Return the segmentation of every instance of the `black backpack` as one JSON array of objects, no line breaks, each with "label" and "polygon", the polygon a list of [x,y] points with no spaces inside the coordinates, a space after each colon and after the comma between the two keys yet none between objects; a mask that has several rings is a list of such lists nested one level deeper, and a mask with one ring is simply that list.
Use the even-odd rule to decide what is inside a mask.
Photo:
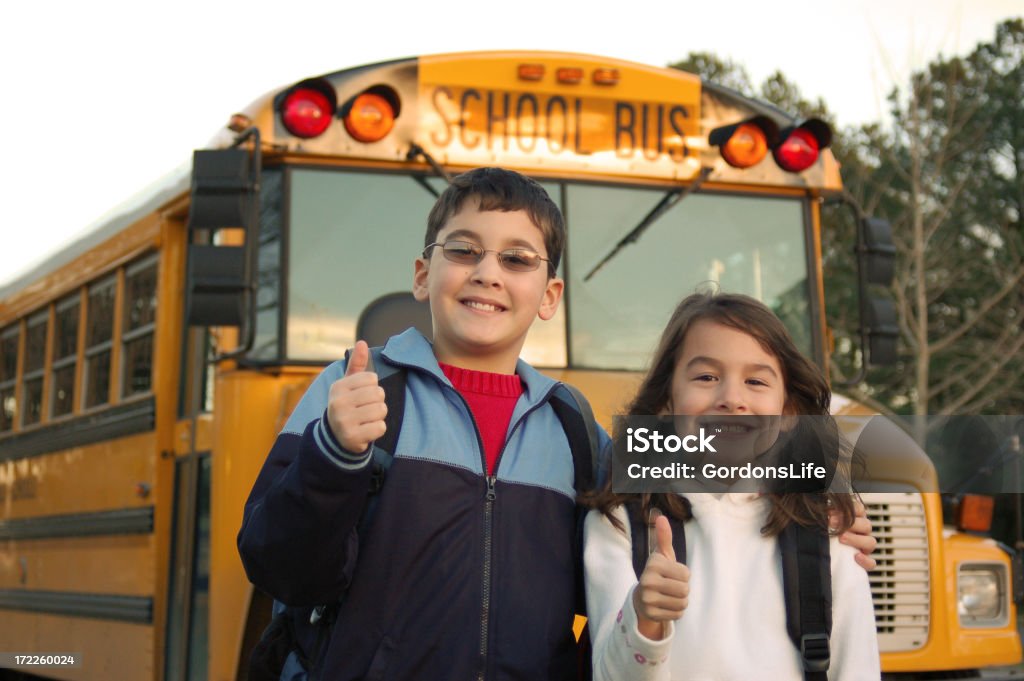
[{"label": "black backpack", "polygon": [[[784,592],[788,635],[800,652],[806,681],[826,681],[830,660],[830,637],[832,626],[832,600],[829,539],[826,530],[789,523],[779,536],[779,544],[782,557]],[[638,502],[627,504],[633,553],[632,558],[634,571],[638,580],[644,569],[650,552],[650,535],[647,525],[637,520],[640,515]],[[685,565],[687,556],[685,533],[682,522],[666,514],[672,529],[673,547],[677,560]]]},{"label": "black backpack", "polygon": [[[341,603],[340,601],[313,607],[290,607],[275,600],[272,619],[251,654],[248,680],[253,681],[318,681],[335,619]],[[596,422],[589,403],[576,388],[563,383],[549,401],[565,432],[571,449],[575,469],[574,485],[578,493],[592,488],[599,452]],[[370,348],[370,370],[377,370],[379,385],[384,389],[387,408],[385,435],[374,443],[375,448],[391,456],[395,451],[403,419],[405,403],[406,369],[380,360],[382,347]],[[374,461],[369,501],[351,541],[357,541],[361,531],[365,529],[374,510],[376,496],[383,487],[387,471],[386,466]],[[589,640],[585,632],[580,639],[580,663],[581,677],[590,678]],[[576,546],[578,567],[582,567],[582,530],[585,511],[578,509]],[[582,613],[584,601],[582,571],[577,576],[577,612]]]}]

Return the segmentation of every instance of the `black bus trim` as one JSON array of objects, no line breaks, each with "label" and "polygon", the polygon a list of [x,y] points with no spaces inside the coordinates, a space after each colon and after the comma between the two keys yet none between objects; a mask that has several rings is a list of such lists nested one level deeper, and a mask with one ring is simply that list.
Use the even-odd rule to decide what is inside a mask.
[{"label": "black bus trim", "polygon": [[154,527],[154,506],[95,512],[56,515],[5,520],[0,520],[0,540],[23,540],[141,534],[151,534]]},{"label": "black bus trim", "polygon": [[0,438],[0,462],[42,455],[77,446],[84,446],[139,433],[151,431],[155,428],[155,398],[149,397],[84,415],[74,417],[23,432]]},{"label": "black bus trim", "polygon": [[29,612],[146,624],[152,624],[153,616],[153,598],[146,596],[132,596],[21,589],[0,590],[0,609],[17,610]]}]

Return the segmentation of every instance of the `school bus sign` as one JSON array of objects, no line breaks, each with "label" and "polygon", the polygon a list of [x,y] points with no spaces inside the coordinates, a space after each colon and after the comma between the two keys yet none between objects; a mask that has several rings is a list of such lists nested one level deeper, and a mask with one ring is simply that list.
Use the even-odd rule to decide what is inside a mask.
[{"label": "school bus sign", "polygon": [[[543,63],[501,54],[478,59],[422,58],[419,65],[420,145],[441,162],[463,165],[518,163],[554,170],[625,172],[682,180],[693,178],[700,169],[700,81],[689,74],[612,69],[597,63],[582,63],[578,54],[566,58],[564,66],[549,58]],[[657,92],[660,101],[650,99],[651,92]],[[658,79],[657,87],[651,87],[650,79]]]}]

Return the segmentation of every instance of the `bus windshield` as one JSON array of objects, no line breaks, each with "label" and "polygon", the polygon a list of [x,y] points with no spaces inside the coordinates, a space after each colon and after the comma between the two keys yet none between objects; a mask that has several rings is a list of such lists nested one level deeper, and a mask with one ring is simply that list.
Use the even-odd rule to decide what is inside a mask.
[{"label": "bus windshield", "polygon": [[704,193],[691,194],[650,225],[635,243],[626,246],[585,281],[587,275],[665,194],[663,189],[570,184],[567,189],[569,282],[567,286],[572,362],[575,366],[609,369],[644,369],[675,306],[685,296],[710,286],[727,292],[749,294],[770,306],[785,322],[803,352],[811,353],[807,252],[802,205],[800,200]]},{"label": "bus windshield", "polygon": [[[654,222],[635,243],[625,247],[586,282],[583,277],[666,195],[663,188],[542,181],[542,185],[567,215],[568,246],[559,274],[568,280],[561,311],[551,322],[535,324],[523,352],[524,359],[539,366],[636,370],[644,367],[673,308],[683,296],[709,285],[753,296],[767,303],[785,322],[802,350],[811,353],[810,306],[804,212],[800,199],[708,193],[690,195]],[[332,361],[354,344],[356,320],[364,307],[380,295],[411,289],[413,261],[421,249],[426,219],[435,196],[407,175],[293,168],[288,177],[288,238],[281,270],[287,272],[285,354],[291,360]],[[277,325],[268,316],[261,316],[257,349],[268,354]],[[445,183],[436,177],[427,181],[440,192]],[[261,268],[274,267],[261,257]]]}]

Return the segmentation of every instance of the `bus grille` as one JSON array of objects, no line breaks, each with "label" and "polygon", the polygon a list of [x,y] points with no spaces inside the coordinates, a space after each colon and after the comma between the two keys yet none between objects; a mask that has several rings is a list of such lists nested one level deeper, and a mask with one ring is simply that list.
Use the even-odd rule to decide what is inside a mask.
[{"label": "bus grille", "polygon": [[896,652],[921,648],[927,642],[929,623],[929,556],[926,521],[922,495],[914,493],[876,493],[862,495],[878,544],[874,555],[879,566],[869,575],[873,599],[880,652]]}]

